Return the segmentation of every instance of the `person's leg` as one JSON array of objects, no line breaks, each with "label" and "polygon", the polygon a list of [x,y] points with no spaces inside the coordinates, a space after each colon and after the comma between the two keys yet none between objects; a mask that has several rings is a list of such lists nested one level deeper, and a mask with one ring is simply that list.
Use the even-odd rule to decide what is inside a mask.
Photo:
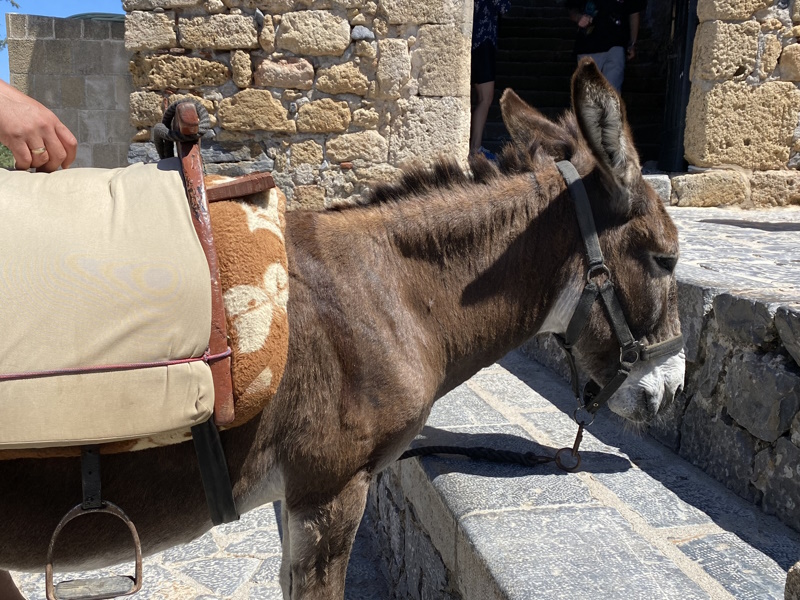
[{"label": "person's leg", "polygon": [[578,61],[587,56],[593,59],[599,70],[602,72],[607,58],[607,52],[601,52],[599,53],[579,54],[577,57]]},{"label": "person's leg", "polygon": [[476,153],[480,149],[488,112],[494,96],[495,68],[495,47],[489,40],[472,50],[471,71],[471,80],[476,92],[476,103],[473,107],[471,118],[470,143],[470,153]]},{"label": "person's leg", "polygon": [[615,89],[620,92],[623,83],[626,59],[624,47],[620,46],[615,46],[605,53],[606,57],[603,65],[600,70]]},{"label": "person's leg", "polygon": [[495,85],[493,80],[487,82],[475,84],[476,96],[476,103],[473,110],[471,124],[470,147],[470,154],[477,153],[481,147],[484,128],[487,120],[487,115],[493,99]]}]

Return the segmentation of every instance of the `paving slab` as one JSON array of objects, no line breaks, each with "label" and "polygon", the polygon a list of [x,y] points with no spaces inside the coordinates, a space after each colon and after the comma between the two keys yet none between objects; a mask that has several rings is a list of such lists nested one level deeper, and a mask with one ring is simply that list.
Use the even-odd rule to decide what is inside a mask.
[{"label": "paving slab", "polygon": [[[613,600],[647,599],[684,600],[691,598],[728,599],[782,598],[787,572],[800,558],[800,534],[732,492],[652,438],[634,430],[605,410],[586,432],[581,450],[583,460],[580,471],[568,474],[551,464],[531,467],[495,463],[446,455],[412,459],[392,468],[373,493],[390,495],[400,515],[410,510],[420,517],[417,525],[436,547],[447,573],[440,576],[443,587],[407,597],[434,598],[455,588],[460,599],[561,600],[592,597]],[[566,381],[516,351],[480,373],[437,403],[416,445],[433,444],[475,446],[551,455],[559,448],[572,445],[577,428],[570,416],[575,400]],[[473,424],[475,414],[487,415],[489,423]],[[391,539],[393,527],[384,525],[380,535]],[[414,568],[413,557],[405,556],[404,569]]]}]

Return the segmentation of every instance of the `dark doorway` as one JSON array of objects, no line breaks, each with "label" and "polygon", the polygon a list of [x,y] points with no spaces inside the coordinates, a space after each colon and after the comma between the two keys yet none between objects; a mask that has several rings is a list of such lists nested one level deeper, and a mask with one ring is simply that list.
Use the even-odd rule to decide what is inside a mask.
[{"label": "dark doorway", "polygon": [[[497,99],[506,87],[510,87],[528,102],[551,118],[562,114],[570,105],[570,79],[575,66],[573,47],[576,29],[568,17],[563,0],[512,0],[512,8],[500,21],[497,60],[496,98],[489,115],[484,138],[484,146],[495,151],[509,138],[501,119]],[[623,98],[642,162],[658,160],[662,140],[667,84],[668,54],[672,32],[674,4],[681,0],[650,0],[642,19],[635,60],[628,64],[623,89]]]}]

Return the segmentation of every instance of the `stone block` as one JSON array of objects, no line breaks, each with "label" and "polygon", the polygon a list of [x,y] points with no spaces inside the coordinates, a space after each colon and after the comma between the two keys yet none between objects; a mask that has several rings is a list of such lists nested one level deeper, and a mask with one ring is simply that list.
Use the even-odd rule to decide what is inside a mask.
[{"label": "stone block", "polygon": [[293,167],[303,164],[319,165],[323,160],[323,155],[322,146],[313,140],[305,140],[307,141],[294,143],[290,148],[291,156],[290,160]]},{"label": "stone block", "polygon": [[779,58],[783,48],[779,39],[773,35],[764,35],[764,46],[761,54],[758,75],[760,79],[764,79],[772,75],[777,67]]},{"label": "stone block", "polygon": [[669,175],[657,174],[646,174],[642,176],[646,182],[650,185],[659,197],[665,204],[669,205],[671,196],[671,181]]},{"label": "stone block", "polygon": [[90,40],[106,40],[110,39],[110,25],[108,21],[85,19],[83,27],[83,39]]},{"label": "stone block", "polygon": [[110,140],[107,130],[106,121],[97,110],[81,110],[79,113],[79,128],[76,134],[80,143],[87,143],[91,145],[108,143]]},{"label": "stone block", "polygon": [[294,194],[292,204],[292,209],[321,210],[325,208],[325,192],[324,188],[314,185],[297,185],[294,190]]},{"label": "stone block", "polygon": [[73,73],[77,75],[80,74],[85,75],[103,73],[103,42],[97,41],[81,41],[81,51],[74,54],[73,59]]},{"label": "stone block", "polygon": [[465,162],[468,152],[470,114],[468,97],[460,98],[449,97],[441,98],[411,98],[398,101],[400,116],[392,121],[389,157],[389,163],[400,166],[409,161],[430,162],[441,156],[445,155],[457,161]]},{"label": "stone block", "polygon": [[171,48],[177,46],[177,36],[174,28],[175,20],[175,12],[170,12],[159,13],[139,11],[134,11],[125,16],[125,48],[129,51],[154,50],[164,48]]},{"label": "stone block", "polygon": [[41,71],[36,74],[46,74],[56,76],[73,73],[73,44],[75,43],[70,40],[53,40],[40,41],[37,45],[37,51],[41,51],[46,55],[46,60]]},{"label": "stone block", "polygon": [[248,161],[252,158],[250,148],[246,145],[230,143],[221,143],[204,141],[201,148],[201,153],[205,162],[210,163],[215,163],[238,162]]},{"label": "stone block", "polygon": [[351,119],[350,109],[346,102],[338,102],[328,98],[324,98],[301,105],[297,115],[297,128],[298,132],[318,133],[345,132],[349,126]]},{"label": "stone block", "polygon": [[231,62],[232,78],[235,84],[241,89],[245,89],[249,87],[252,81],[253,75],[251,58],[249,53],[239,50],[237,50],[231,53]]},{"label": "stone block", "polygon": [[111,40],[101,43],[102,54],[101,69],[101,73],[110,76],[118,76],[123,74],[130,79],[128,69],[130,58],[130,54],[121,41]]},{"label": "stone block", "polygon": [[63,77],[61,82],[62,90],[62,106],[65,108],[88,108],[86,105],[86,92],[85,79],[82,77]]},{"label": "stone block", "polygon": [[61,79],[59,78],[38,75],[33,78],[33,83],[31,91],[32,97],[46,106],[61,106]]},{"label": "stone block", "polygon": [[123,0],[122,5],[124,11],[129,12],[136,10],[152,10],[157,8],[166,9],[191,7],[200,5],[203,0]]},{"label": "stone block", "polygon": [[768,82],[756,87],[740,82],[724,82],[707,88],[697,85],[692,86],[686,120],[685,141],[685,156],[691,164],[702,166],[733,164],[752,169],[765,170],[786,168],[793,135],[797,122],[797,115],[800,110],[800,91],[790,82]]},{"label": "stone block", "polygon": [[134,143],[130,144],[127,158],[129,164],[139,163],[140,162],[148,163],[159,162],[159,157],[155,148],[155,146],[150,142],[145,143]]},{"label": "stone block", "polygon": [[125,26],[124,22],[109,22],[110,30],[110,34],[109,39],[115,41],[124,41],[125,30]]},{"label": "stone block", "polygon": [[470,96],[470,37],[464,36],[460,28],[454,25],[422,25],[419,30],[417,41],[418,49],[411,54],[413,71],[418,79],[418,91],[420,96]]},{"label": "stone block", "polygon": [[715,297],[713,303],[715,316],[720,334],[728,337],[741,344],[750,345],[764,345],[772,342],[778,337],[774,319],[778,306],[774,304],[769,304],[743,297],[738,297],[728,293],[722,293]]},{"label": "stone block", "polygon": [[[105,111],[106,127],[109,138],[109,140],[119,147],[122,144],[126,145],[135,133],[135,131],[130,124],[128,116],[126,112],[115,110]],[[120,163],[118,155],[117,160],[117,166],[124,166],[124,161]]]},{"label": "stone block", "polygon": [[434,0],[423,2],[415,0],[382,0],[380,7],[389,24],[397,25],[414,24],[435,24],[452,23],[454,19],[452,4],[447,0]]},{"label": "stone block", "polygon": [[798,562],[789,569],[787,576],[784,592],[784,600],[800,600],[800,562]]},{"label": "stone block", "polygon": [[37,43],[35,40],[21,39],[10,39],[8,42],[8,60],[10,74],[42,73],[46,59],[46,55],[41,46],[41,42]]},{"label": "stone block", "polygon": [[776,327],[782,343],[788,352],[794,359],[795,363],[800,367],[800,308],[784,307],[780,307],[776,312],[775,319]]},{"label": "stone block", "polygon": [[380,114],[373,109],[360,108],[353,111],[353,115],[352,124],[363,129],[376,129],[380,120]]},{"label": "stone block", "polygon": [[792,420],[800,408],[800,377],[786,370],[784,358],[773,354],[759,355],[746,352],[735,355],[732,359],[725,380],[727,398],[726,403],[728,412],[737,422],[755,436],[767,442],[774,442],[782,435],[789,431]]},{"label": "stone block", "polygon": [[115,79],[104,75],[90,75],[85,77],[85,84],[86,104],[93,109],[108,110],[112,110],[116,109]]},{"label": "stone block", "polygon": [[26,73],[20,74],[10,73],[10,84],[16,89],[28,95],[32,95],[33,81],[33,76]]},{"label": "stone block", "polygon": [[400,39],[387,39],[378,41],[378,61],[376,77],[377,82],[376,97],[387,99],[395,99],[400,97],[403,85],[411,78],[411,64],[407,41]]},{"label": "stone block", "polygon": [[743,23],[730,23],[716,20],[702,23],[698,27],[694,43],[694,51],[690,76],[693,82],[697,78],[708,80],[742,80],[751,74],[756,64],[760,27],[757,21],[747,21]]},{"label": "stone block", "polygon": [[796,530],[800,530],[800,449],[786,437],[781,437],[777,442],[766,463],[763,470],[759,475],[761,481],[764,485],[764,492],[762,507],[765,512],[776,515],[783,521]]},{"label": "stone block", "polygon": [[218,14],[205,17],[180,18],[178,22],[178,30],[181,47],[191,49],[210,49],[221,50],[244,49],[254,49],[259,47],[257,24],[254,17],[240,14]]},{"label": "stone block", "polygon": [[760,499],[760,492],[750,483],[753,476],[753,458],[762,448],[751,434],[720,415],[708,411],[692,398],[684,415],[681,433],[680,455],[697,466],[741,496],[751,501]]},{"label": "stone block", "polygon": [[288,113],[279,100],[275,99],[269,91],[249,89],[240,92],[229,98],[224,99],[220,104],[219,113],[220,123],[222,127],[231,131],[243,131],[260,130],[284,133],[296,133],[296,122],[288,118]]},{"label": "stone block", "polygon": [[780,70],[780,75],[782,80],[795,82],[800,81],[800,44],[795,43],[784,48],[779,60]]},{"label": "stone block", "polygon": [[296,57],[291,57],[278,60],[264,60],[257,66],[254,76],[256,87],[268,87],[289,88],[301,90],[308,90],[312,88],[314,79],[314,69],[311,63],[305,59]]},{"label": "stone block", "polygon": [[330,163],[338,163],[359,160],[376,163],[386,162],[388,150],[388,142],[376,131],[364,131],[355,133],[345,134],[331,138],[326,144],[326,155]]},{"label": "stone block", "polygon": [[54,24],[56,19],[52,17],[28,15],[26,24],[25,37],[31,39],[43,40],[50,39],[54,39],[55,35]]},{"label": "stone block", "polygon": [[155,92],[136,91],[131,94],[129,102],[130,110],[130,122],[133,127],[151,127],[161,122],[163,115],[163,97]]},{"label": "stone block", "polygon": [[289,51],[299,55],[316,56],[341,56],[350,44],[350,26],[347,20],[326,11],[316,10],[310,10],[287,13],[283,15],[277,34],[275,43],[277,48]]},{"label": "stone block", "polygon": [[266,52],[269,53],[273,52],[275,48],[275,31],[273,21],[271,15],[265,15],[263,24],[259,33],[258,39],[260,47]]},{"label": "stone block", "polygon": [[758,208],[794,205],[800,205],[800,172],[793,170],[782,170],[778,171],[755,171],[750,178],[751,202],[754,207]]},{"label": "stone block", "polygon": [[135,87],[155,89],[191,89],[206,86],[219,86],[225,83],[230,75],[228,67],[222,63],[193,57],[177,56],[146,56],[137,55],[130,65],[130,69]]},{"label": "stone block", "polygon": [[354,63],[350,62],[320,69],[318,73],[316,86],[319,91],[330,94],[354,94],[360,96],[366,95],[369,88],[369,81],[366,74]]},{"label": "stone block", "polygon": [[742,21],[751,18],[756,12],[769,7],[773,5],[773,0],[698,0],[697,11],[698,17],[701,22],[713,20],[717,19],[722,20]]},{"label": "stone block", "polygon": [[81,39],[83,34],[83,19],[57,19],[54,23],[55,37],[58,39]]},{"label": "stone block", "polygon": [[27,14],[6,13],[6,24],[7,28],[6,33],[7,37],[11,40],[16,39],[25,39],[27,36]]}]

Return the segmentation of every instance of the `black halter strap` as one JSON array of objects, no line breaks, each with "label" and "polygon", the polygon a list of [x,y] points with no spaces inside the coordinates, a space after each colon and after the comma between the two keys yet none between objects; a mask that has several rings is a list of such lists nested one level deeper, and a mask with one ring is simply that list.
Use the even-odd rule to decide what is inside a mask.
[{"label": "black halter strap", "polygon": [[[615,291],[610,271],[604,261],[588,196],[580,176],[574,166],[568,161],[561,161],[556,164],[566,182],[575,206],[580,229],[588,257],[587,282],[563,337],[555,337],[565,351],[570,367],[573,392],[583,408],[594,415],[622,385],[629,375],[634,365],[641,360],[650,360],[679,352],[683,346],[683,339],[680,335],[656,344],[646,345],[633,337]],[[616,375],[602,388],[592,380],[585,385],[582,400],[578,387],[578,373],[571,350],[588,322],[591,310],[598,296],[603,302],[620,347],[620,358]]]}]

